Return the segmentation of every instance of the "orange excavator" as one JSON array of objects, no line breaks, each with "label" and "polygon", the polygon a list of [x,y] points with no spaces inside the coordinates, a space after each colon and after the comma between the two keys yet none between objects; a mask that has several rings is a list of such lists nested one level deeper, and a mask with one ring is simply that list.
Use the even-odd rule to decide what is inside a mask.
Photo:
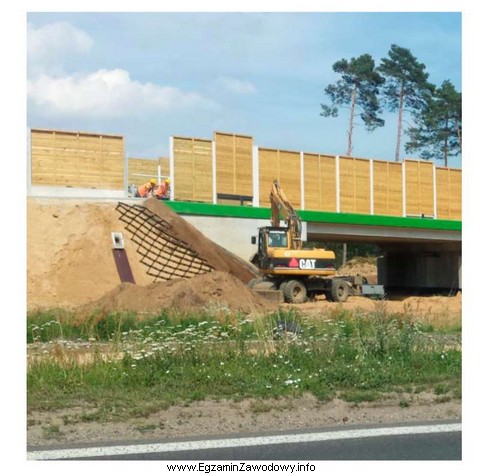
[{"label": "orange excavator", "polygon": [[[285,301],[293,303],[301,303],[320,294],[324,294],[328,300],[342,302],[346,301],[349,295],[360,295],[364,293],[367,280],[360,276],[336,276],[335,261],[335,255],[333,251],[320,248],[304,248],[302,240],[302,224],[299,216],[284,194],[278,181],[274,180],[272,184],[270,195],[271,213],[271,226],[259,228],[257,253],[250,260],[259,270],[261,277],[255,278],[250,281],[249,286],[254,289],[277,290],[282,291]],[[285,221],[286,226],[280,226],[281,218]],[[252,236],[252,243],[256,244],[257,238]]]}]

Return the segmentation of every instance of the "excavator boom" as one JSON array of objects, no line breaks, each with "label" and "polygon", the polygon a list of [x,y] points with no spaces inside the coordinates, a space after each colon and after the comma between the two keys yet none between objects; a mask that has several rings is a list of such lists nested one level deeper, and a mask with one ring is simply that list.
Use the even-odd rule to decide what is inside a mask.
[{"label": "excavator boom", "polygon": [[302,249],[302,228],[301,221],[297,213],[288,200],[282,190],[278,181],[274,179],[270,193],[271,213],[271,223],[273,227],[280,227],[280,215],[286,223],[288,228],[290,239],[290,249]]}]

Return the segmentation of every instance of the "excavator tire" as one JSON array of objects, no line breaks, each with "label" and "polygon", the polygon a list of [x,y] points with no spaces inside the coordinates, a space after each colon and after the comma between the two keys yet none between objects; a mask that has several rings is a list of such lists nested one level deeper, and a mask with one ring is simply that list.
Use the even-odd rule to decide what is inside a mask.
[{"label": "excavator tire", "polygon": [[283,291],[284,296],[286,301],[290,303],[299,304],[306,302],[307,298],[307,290],[304,284],[297,280],[290,280],[280,287]]},{"label": "excavator tire", "polygon": [[282,293],[284,296],[285,299],[285,292],[284,290],[287,283],[287,281],[282,281],[279,285],[279,289]]},{"label": "excavator tire", "polygon": [[334,279],[331,284],[330,295],[330,300],[337,302],[346,302],[349,295],[349,288],[348,284],[344,281],[340,279]]}]

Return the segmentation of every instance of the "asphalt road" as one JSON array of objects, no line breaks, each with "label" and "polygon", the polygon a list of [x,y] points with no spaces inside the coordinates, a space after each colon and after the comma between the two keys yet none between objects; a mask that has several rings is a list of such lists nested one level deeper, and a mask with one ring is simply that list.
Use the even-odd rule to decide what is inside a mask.
[{"label": "asphalt road", "polygon": [[[267,461],[276,462],[291,461],[297,464],[308,461],[341,460],[462,460],[462,437],[461,422],[439,422],[407,425],[357,427],[338,429],[326,429],[308,432],[290,432],[267,435],[214,438],[199,440],[180,440],[176,441],[123,444],[78,448],[28,449],[28,460],[46,459],[88,460],[162,460],[199,462],[194,464],[207,464],[211,461]],[[197,471],[204,470],[197,466]]]}]

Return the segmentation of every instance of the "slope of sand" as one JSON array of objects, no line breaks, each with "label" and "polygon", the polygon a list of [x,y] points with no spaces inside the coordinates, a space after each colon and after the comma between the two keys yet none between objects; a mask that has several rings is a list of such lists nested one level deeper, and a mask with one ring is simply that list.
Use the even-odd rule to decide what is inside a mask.
[{"label": "slope of sand", "polygon": [[[229,251],[223,248],[204,236],[200,231],[185,220],[179,215],[161,201],[154,198],[150,198],[144,202],[144,206],[150,211],[156,215],[161,217],[168,222],[170,226],[169,233],[171,236],[187,243],[199,256],[204,258],[215,270],[222,271],[232,274],[245,283],[246,283],[255,276],[255,270],[252,265],[236,256]],[[234,235],[232,239],[237,241],[238,237]],[[228,229],[226,233],[231,233]]]},{"label": "slope of sand", "polygon": [[[115,209],[116,203],[85,203],[79,201],[56,199],[28,199],[27,204],[27,303],[29,309],[40,307],[70,307],[97,299],[116,286],[120,282],[112,252],[111,232],[122,232],[126,239],[126,233],[123,223],[119,221]],[[126,250],[136,283],[143,285],[152,282],[136,258],[136,251],[132,243],[125,239]]]},{"label": "slope of sand", "polygon": [[[137,247],[130,239],[130,235],[116,210],[117,202],[87,202],[79,200],[28,198],[27,204],[27,309],[55,307],[71,308],[97,300],[114,289],[121,283],[113,257],[111,232],[122,232],[126,252],[137,286],[145,286],[153,282],[152,277],[148,276],[146,266],[141,263]],[[213,269],[230,273],[246,283],[253,275],[249,265],[214,243],[163,204],[153,199],[154,203],[149,201],[144,202],[156,213],[160,213],[170,223],[170,233],[191,245]]]}]

